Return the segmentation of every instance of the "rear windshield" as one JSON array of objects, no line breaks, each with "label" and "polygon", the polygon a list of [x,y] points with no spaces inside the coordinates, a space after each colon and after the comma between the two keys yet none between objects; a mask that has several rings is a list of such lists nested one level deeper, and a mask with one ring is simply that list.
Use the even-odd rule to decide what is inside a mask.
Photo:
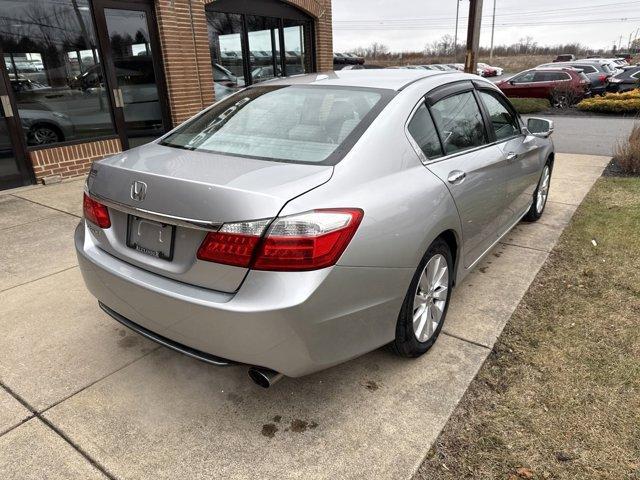
[{"label": "rear windshield", "polygon": [[334,164],[341,159],[391,98],[394,92],[387,90],[357,88],[292,85],[250,88],[231,96],[180,127],[161,141],[162,145],[192,150],[292,162],[320,164]]}]

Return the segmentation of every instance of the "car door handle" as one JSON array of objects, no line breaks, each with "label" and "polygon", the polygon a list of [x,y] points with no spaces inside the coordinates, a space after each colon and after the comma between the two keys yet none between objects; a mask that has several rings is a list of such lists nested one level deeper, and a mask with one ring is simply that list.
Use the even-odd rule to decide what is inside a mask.
[{"label": "car door handle", "polygon": [[465,178],[466,177],[466,173],[462,171],[458,170],[453,170],[455,171],[450,172],[448,177],[447,179],[449,183],[454,184],[458,184],[462,182]]},{"label": "car door handle", "polygon": [[508,154],[507,152],[506,159],[508,161],[512,161],[518,159],[519,155],[517,153],[513,152],[509,152]]}]

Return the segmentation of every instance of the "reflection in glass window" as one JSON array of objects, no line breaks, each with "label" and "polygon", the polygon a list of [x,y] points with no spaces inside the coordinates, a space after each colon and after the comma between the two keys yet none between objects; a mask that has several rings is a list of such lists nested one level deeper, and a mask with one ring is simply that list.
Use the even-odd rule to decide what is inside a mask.
[{"label": "reflection in glass window", "polygon": [[280,56],[279,45],[279,19],[256,16],[246,16],[250,57],[250,68],[252,83],[256,83],[277,77],[282,76],[281,65],[279,61]]},{"label": "reflection in glass window", "polygon": [[497,97],[498,93],[494,94],[480,90],[479,94],[486,108],[494,128],[495,134],[498,141],[510,138],[521,133],[518,121],[508,108]]},{"label": "reflection in glass window", "polygon": [[465,92],[438,101],[431,109],[436,125],[442,138],[445,154],[451,154],[463,150],[483,145],[486,140],[484,125],[478,105],[472,92]]},{"label": "reflection in glass window", "polygon": [[206,14],[216,99],[221,99],[242,87],[278,77],[307,73],[311,71],[311,58],[308,48],[311,43],[309,22],[284,18],[279,18],[218,12],[207,9]]},{"label": "reflection in glass window", "polygon": [[95,37],[89,10],[88,0],[58,0],[54,2],[43,0],[0,0],[0,9],[12,14],[0,17],[0,48],[4,53],[4,60],[15,97],[27,144],[34,146],[98,137],[114,133],[106,90],[100,76],[94,74],[93,81],[84,81],[92,69],[100,69]]},{"label": "reflection in glass window", "polygon": [[291,20],[285,20],[284,25],[285,61],[286,75],[293,75],[302,74],[310,72],[307,61],[307,54],[305,50],[305,30],[300,22]]},{"label": "reflection in glass window", "polygon": [[436,158],[442,155],[442,150],[436,129],[429,112],[423,102],[420,107],[417,109],[408,126],[409,132],[417,144],[428,159]]},{"label": "reflection in glass window", "polygon": [[212,12],[206,11],[208,30],[216,99],[222,98],[244,86],[244,72],[241,34],[242,28],[242,15]]}]

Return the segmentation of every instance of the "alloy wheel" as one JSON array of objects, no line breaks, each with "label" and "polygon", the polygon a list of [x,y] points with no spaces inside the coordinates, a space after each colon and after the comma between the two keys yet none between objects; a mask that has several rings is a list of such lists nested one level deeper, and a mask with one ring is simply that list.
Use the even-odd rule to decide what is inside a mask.
[{"label": "alloy wheel", "polygon": [[435,254],[427,263],[420,277],[414,297],[413,310],[413,327],[415,336],[419,342],[425,342],[431,338],[437,329],[442,319],[448,297],[449,277],[449,271],[446,258],[440,254]]},{"label": "alloy wheel", "polygon": [[52,129],[48,127],[39,127],[31,131],[32,135],[34,145],[42,145],[59,142],[59,138],[58,134]]},{"label": "alloy wheel", "polygon": [[548,164],[544,169],[538,189],[536,199],[536,210],[538,214],[542,213],[547,201],[549,189],[550,179],[550,170]]}]

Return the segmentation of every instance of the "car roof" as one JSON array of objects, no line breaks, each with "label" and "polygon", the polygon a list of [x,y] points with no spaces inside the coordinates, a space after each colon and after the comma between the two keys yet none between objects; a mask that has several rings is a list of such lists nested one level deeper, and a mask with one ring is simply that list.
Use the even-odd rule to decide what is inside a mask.
[{"label": "car roof", "polygon": [[454,75],[460,72],[450,71],[438,71],[422,69],[405,69],[401,68],[395,69],[351,70],[343,70],[291,76],[260,83],[259,85],[316,85],[350,87],[374,88],[387,89],[398,91],[410,84],[424,78],[445,75]]}]

